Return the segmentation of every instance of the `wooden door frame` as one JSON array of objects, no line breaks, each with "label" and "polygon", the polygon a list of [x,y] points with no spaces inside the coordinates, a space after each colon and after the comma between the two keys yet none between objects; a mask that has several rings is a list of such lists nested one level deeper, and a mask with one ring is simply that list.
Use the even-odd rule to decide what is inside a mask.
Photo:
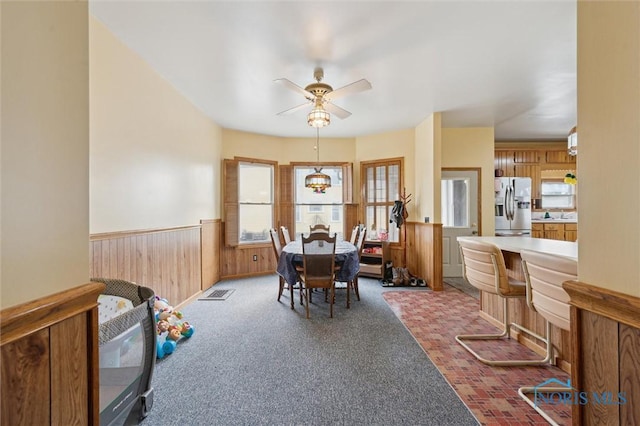
[{"label": "wooden door frame", "polygon": [[482,169],[481,167],[441,167],[441,173],[447,171],[445,172],[466,171],[475,171],[477,174],[477,206],[478,236],[483,235],[482,228],[482,173],[481,175]]}]

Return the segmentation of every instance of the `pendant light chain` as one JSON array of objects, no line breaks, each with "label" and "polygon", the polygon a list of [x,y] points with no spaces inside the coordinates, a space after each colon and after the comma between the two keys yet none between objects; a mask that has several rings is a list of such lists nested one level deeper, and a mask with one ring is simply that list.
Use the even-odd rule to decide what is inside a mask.
[{"label": "pendant light chain", "polygon": [[316,128],[317,136],[316,142],[317,160],[317,165],[319,165],[319,149],[320,151],[319,144],[319,128]]},{"label": "pendant light chain", "polygon": [[331,179],[329,175],[322,173],[322,168],[319,161],[319,128],[316,128],[316,144],[315,148],[317,152],[316,159],[316,167],[314,168],[315,172],[306,176],[305,179],[305,187],[312,189],[314,193],[320,194],[325,193],[327,187],[331,187]]}]

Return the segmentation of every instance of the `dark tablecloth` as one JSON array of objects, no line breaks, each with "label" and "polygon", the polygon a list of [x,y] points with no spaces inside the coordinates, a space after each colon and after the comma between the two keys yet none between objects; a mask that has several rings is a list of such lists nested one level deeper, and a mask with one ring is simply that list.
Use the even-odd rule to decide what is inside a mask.
[{"label": "dark tablecloth", "polygon": [[[337,274],[336,281],[346,282],[352,280],[359,271],[359,258],[357,249],[354,245],[347,241],[338,241],[336,245],[335,256],[335,264],[342,266]],[[295,264],[302,265],[303,261],[302,248],[301,240],[296,240],[291,242],[284,246],[277,265],[277,273],[283,277],[287,283],[294,284],[297,282],[297,274]]]}]

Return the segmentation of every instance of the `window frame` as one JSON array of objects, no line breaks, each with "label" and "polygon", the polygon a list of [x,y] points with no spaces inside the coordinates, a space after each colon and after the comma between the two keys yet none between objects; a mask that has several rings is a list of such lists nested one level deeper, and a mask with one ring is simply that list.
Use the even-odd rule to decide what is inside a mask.
[{"label": "window frame", "polygon": [[[255,203],[248,203],[240,202],[240,184],[239,179],[240,171],[240,164],[257,164],[271,167],[272,176],[271,195],[271,204],[272,220],[269,228],[274,228],[278,215],[279,196],[277,188],[279,188],[279,171],[277,162],[268,160],[244,157],[235,157],[232,159],[224,159],[224,180],[223,178],[224,188],[225,236],[225,245],[235,247],[262,246],[270,244],[270,240],[240,241],[242,225],[239,214],[240,209],[240,205],[254,205]],[[256,203],[261,205],[265,205],[265,203]]]},{"label": "window frame", "polygon": [[[352,167],[350,163],[338,162],[324,162],[320,163],[314,162],[291,162],[292,186],[292,207],[294,210],[295,223],[293,225],[295,230],[297,225],[302,222],[302,209],[306,207],[309,213],[314,204],[304,203],[299,203],[296,197],[296,168],[316,168],[316,167],[341,169],[342,179],[342,203],[333,203],[315,204],[315,206],[322,207],[322,211],[325,211],[324,206],[331,208],[338,206],[342,209],[342,214],[343,228],[347,226],[345,222],[346,217],[344,213],[346,204],[351,201],[350,197],[353,191],[351,187],[352,179],[351,173]],[[333,232],[344,235],[344,230],[332,229]],[[333,217],[333,212],[329,211],[331,220]]]},{"label": "window frame", "polygon": [[[361,204],[362,208],[361,222],[366,226],[370,226],[366,223],[366,216],[367,208],[373,207],[375,219],[377,212],[377,208],[386,207],[388,211],[393,208],[395,200],[380,202],[368,202],[368,192],[367,169],[374,168],[374,193],[375,191],[375,168],[385,166],[386,168],[386,189],[387,193],[385,199],[389,200],[389,166],[398,166],[398,193],[401,197],[404,186],[404,157],[396,157],[394,158],[382,159],[367,161],[361,161],[360,166]],[[403,233],[401,232],[398,237],[398,241],[388,241],[392,245],[399,245],[403,244]],[[385,229],[390,230],[389,223]],[[378,220],[377,217],[375,223],[377,225]],[[380,227],[376,226],[376,230]],[[375,196],[371,198],[375,199]]]}]

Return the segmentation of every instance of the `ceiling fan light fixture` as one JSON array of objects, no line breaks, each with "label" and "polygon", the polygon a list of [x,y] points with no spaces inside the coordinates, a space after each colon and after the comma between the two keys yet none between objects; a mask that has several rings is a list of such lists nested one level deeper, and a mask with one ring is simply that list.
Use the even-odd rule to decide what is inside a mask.
[{"label": "ceiling fan light fixture", "polygon": [[311,127],[320,128],[330,125],[330,114],[326,111],[320,106],[316,106],[308,115],[307,120],[308,118],[308,123]]}]

